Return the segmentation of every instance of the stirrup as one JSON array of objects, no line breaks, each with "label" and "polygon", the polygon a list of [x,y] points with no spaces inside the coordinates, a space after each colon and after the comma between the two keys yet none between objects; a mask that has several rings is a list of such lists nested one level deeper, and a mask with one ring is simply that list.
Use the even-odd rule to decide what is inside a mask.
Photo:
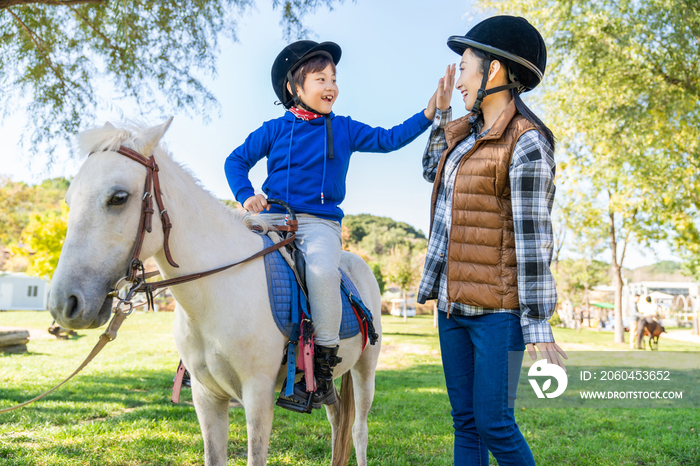
[{"label": "stirrup", "polygon": [[313,397],[313,393],[309,393],[299,386],[305,384],[300,381],[299,383],[295,383],[294,392],[290,397],[285,396],[286,387],[287,383],[285,379],[278,398],[276,402],[276,405],[288,410],[301,413],[306,413],[308,414],[312,412],[313,408],[320,408],[320,405],[316,406],[312,403]]}]

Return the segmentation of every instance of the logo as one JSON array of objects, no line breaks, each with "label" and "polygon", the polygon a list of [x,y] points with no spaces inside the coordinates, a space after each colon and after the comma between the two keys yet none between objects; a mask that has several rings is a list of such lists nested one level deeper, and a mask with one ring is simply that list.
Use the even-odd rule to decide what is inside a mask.
[{"label": "logo", "polygon": [[557,381],[557,387],[555,391],[550,393],[545,393],[550,388],[552,380],[551,378],[546,379],[541,388],[536,380],[528,379],[538,398],[552,398],[557,397],[563,393],[567,386],[568,382],[568,378],[566,372],[562,368],[557,365],[547,363],[547,359],[542,359],[531,366],[528,372],[528,377],[554,377]]}]

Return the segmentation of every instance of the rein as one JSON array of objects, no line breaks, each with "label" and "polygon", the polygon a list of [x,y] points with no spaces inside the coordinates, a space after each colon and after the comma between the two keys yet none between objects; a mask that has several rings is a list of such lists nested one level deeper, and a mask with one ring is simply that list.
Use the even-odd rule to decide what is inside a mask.
[{"label": "rein", "polygon": [[[152,308],[155,290],[196,280],[215,274],[263,256],[290,244],[294,241],[298,225],[295,214],[289,205],[278,199],[268,199],[268,203],[279,204],[289,212],[289,219],[286,226],[274,226],[277,230],[290,233],[286,238],[244,259],[228,265],[206,271],[154,282],[145,282],[149,278],[160,274],[157,272],[145,272],[144,265],[138,258],[141,252],[146,232],[152,232],[153,198],[154,196],[159,210],[164,236],[163,246],[168,263],[175,268],[180,267],[172,258],[169,246],[169,234],[172,224],[163,203],[158,174],[159,169],[152,154],[148,159],[139,153],[121,145],[115,152],[141,164],[147,168],[140,220],[135,244],[131,252],[127,274],[114,285],[114,289],[107,294],[107,298],[117,298],[118,302],[114,309],[114,315],[107,328],[93,349],[80,366],[64,380],[49,390],[25,402],[8,408],[0,409],[0,414],[19,409],[41,399],[55,391],[75,376],[110,342],[116,339],[119,328],[134,309],[147,304]],[[118,285],[123,281],[134,283],[123,299],[118,296]],[[146,293],[147,301],[135,307],[132,302],[134,295],[140,292]],[[136,276],[140,270],[141,276]],[[122,309],[123,305],[129,308]]]}]

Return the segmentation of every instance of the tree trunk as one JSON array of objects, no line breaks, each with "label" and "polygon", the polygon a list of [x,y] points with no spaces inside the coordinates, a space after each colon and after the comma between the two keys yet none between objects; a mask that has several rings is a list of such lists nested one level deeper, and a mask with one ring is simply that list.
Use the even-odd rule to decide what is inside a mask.
[{"label": "tree trunk", "polygon": [[624,343],[625,339],[623,322],[622,303],[623,282],[621,272],[621,267],[617,266],[613,266],[613,283],[615,288],[614,307],[615,332],[614,343]]},{"label": "tree trunk", "polygon": [[609,212],[610,222],[611,247],[612,257],[612,261],[613,285],[615,289],[614,308],[614,317],[615,321],[614,338],[614,343],[624,343],[624,328],[622,324],[622,294],[623,282],[621,273],[627,241],[623,249],[621,261],[618,264],[617,245],[617,238],[615,228],[615,221],[614,212]]},{"label": "tree trunk", "polygon": [[404,323],[407,322],[407,312],[406,293],[406,289],[402,290],[403,296],[403,309]]}]

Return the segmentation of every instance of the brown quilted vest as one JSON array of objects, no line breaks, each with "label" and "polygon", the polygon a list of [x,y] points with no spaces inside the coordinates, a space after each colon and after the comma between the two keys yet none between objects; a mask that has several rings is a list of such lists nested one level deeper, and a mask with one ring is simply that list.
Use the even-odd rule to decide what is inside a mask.
[{"label": "brown quilted vest", "polygon": [[[453,192],[452,219],[449,237],[447,268],[447,293],[449,301],[487,308],[500,309],[519,309],[514,227],[510,190],[509,170],[515,145],[521,134],[536,127],[517,112],[512,100],[493,125],[487,135],[476,141],[475,145],[461,160],[458,166]],[[436,174],[431,203],[431,230],[444,164],[451,151],[471,133],[471,127],[466,116],[446,124],[445,133],[448,148],[443,152]]]}]

